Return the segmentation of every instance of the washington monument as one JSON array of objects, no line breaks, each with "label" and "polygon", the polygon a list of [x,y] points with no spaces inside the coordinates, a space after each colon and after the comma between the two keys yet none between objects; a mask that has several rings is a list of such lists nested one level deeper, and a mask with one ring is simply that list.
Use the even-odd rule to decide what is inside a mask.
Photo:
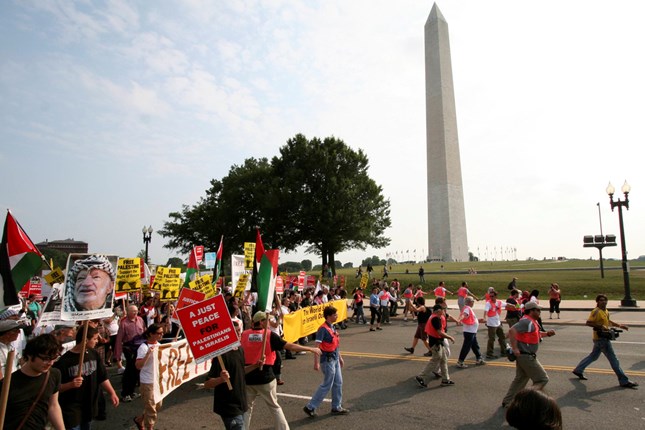
[{"label": "washington monument", "polygon": [[460,158],[449,40],[447,23],[435,2],[424,27],[425,39],[426,124],[427,146],[427,187],[428,209],[428,257],[433,260],[452,261],[468,261],[468,248]]}]

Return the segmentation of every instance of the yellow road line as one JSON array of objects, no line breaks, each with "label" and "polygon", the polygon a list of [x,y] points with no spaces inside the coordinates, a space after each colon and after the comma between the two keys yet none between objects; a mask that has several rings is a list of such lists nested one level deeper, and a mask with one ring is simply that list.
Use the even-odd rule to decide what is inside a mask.
[{"label": "yellow road line", "polygon": [[[342,351],[342,356],[353,357],[383,359],[406,361],[427,362],[430,358],[421,356],[370,353],[366,353]],[[514,368],[515,366],[514,362],[504,361],[486,361],[486,367],[501,367]],[[554,365],[543,365],[545,370],[569,372],[573,371],[573,367]],[[609,369],[587,368],[584,373],[587,373],[613,375],[613,370]],[[631,376],[636,376],[645,377],[645,371],[627,371],[626,373]],[[456,364],[457,360],[455,359],[449,359],[449,364]],[[474,366],[474,361],[467,361],[465,363]]]}]

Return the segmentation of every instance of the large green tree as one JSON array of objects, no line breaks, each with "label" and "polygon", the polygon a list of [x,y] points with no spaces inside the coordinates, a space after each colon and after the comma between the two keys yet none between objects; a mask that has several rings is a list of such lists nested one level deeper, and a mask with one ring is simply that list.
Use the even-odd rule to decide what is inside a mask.
[{"label": "large green tree", "polygon": [[308,139],[299,133],[280,149],[280,157],[273,157],[272,164],[278,176],[280,201],[289,201],[289,210],[284,219],[288,224],[285,229],[280,231],[280,243],[287,247],[309,243],[309,250],[321,256],[323,265],[334,262],[336,253],[351,249],[365,249],[368,245],[377,248],[386,246],[391,241],[384,236],[385,229],[390,226],[390,202],[382,195],[382,189],[368,176],[368,159],[362,150],[354,151],[340,139],[333,137]]},{"label": "large green tree", "polygon": [[308,250],[321,256],[323,265],[335,261],[334,254],[351,249],[365,249],[368,245],[378,248],[388,245],[389,239],[384,236],[385,229],[390,226],[389,201],[383,197],[381,188],[368,175],[368,160],[362,150],[354,151],[341,140],[333,137],[309,140],[299,133],[280,149],[280,155],[273,158],[270,163],[265,159],[247,159],[242,166],[235,165],[221,181],[213,179],[205,197],[193,206],[184,205],[181,212],[169,213],[170,219],[158,233],[169,240],[166,247],[188,253],[193,245],[202,244],[208,248],[217,246],[221,234],[225,237],[225,253],[242,252],[243,242],[255,240],[255,227],[260,227],[266,247],[290,251],[307,244]]}]

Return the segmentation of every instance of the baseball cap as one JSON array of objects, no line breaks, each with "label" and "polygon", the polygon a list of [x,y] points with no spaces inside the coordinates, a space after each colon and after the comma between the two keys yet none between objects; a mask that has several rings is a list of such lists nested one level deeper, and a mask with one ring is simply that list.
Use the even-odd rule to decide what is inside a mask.
[{"label": "baseball cap", "polygon": [[538,305],[537,303],[533,302],[529,302],[525,304],[524,309],[527,311],[533,309],[541,309]]},{"label": "baseball cap", "polygon": [[267,315],[266,313],[262,311],[259,311],[255,313],[253,317],[253,321],[254,323],[262,321],[267,319]]},{"label": "baseball cap", "polygon": [[16,329],[18,329],[26,327],[24,321],[18,320],[4,320],[0,321],[0,334],[4,334],[6,332]]}]

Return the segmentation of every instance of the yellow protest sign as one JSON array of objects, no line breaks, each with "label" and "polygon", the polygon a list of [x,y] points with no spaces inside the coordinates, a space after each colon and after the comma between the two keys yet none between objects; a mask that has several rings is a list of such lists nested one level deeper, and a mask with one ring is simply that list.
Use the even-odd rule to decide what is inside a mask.
[{"label": "yellow protest sign", "polygon": [[137,291],[141,289],[141,272],[140,268],[141,262],[141,258],[123,258],[118,260],[116,284],[115,290],[117,293]]},{"label": "yellow protest sign", "polygon": [[239,276],[237,284],[235,288],[234,297],[240,298],[241,299],[248,283],[249,278],[249,274],[245,273],[243,273]]},{"label": "yellow protest sign", "polygon": [[363,273],[363,274],[360,281],[360,288],[364,291],[366,291],[367,286],[369,277],[369,274],[367,273]]},{"label": "yellow protest sign", "polygon": [[215,294],[215,292],[211,282],[211,275],[204,275],[199,277],[189,283],[189,288],[195,291],[201,292],[205,294],[205,299],[212,298]]},{"label": "yellow protest sign", "polygon": [[253,242],[244,242],[244,270],[253,270],[253,263],[255,259],[255,252],[256,244]]},{"label": "yellow protest sign", "polygon": [[51,285],[55,283],[63,283],[65,278],[64,274],[60,268],[55,268],[55,269],[45,276],[46,281]]},{"label": "yellow protest sign", "polygon": [[178,299],[181,280],[180,276],[181,272],[181,268],[174,268],[158,267],[153,284],[150,290],[161,291],[160,300],[163,301],[174,301]]}]

